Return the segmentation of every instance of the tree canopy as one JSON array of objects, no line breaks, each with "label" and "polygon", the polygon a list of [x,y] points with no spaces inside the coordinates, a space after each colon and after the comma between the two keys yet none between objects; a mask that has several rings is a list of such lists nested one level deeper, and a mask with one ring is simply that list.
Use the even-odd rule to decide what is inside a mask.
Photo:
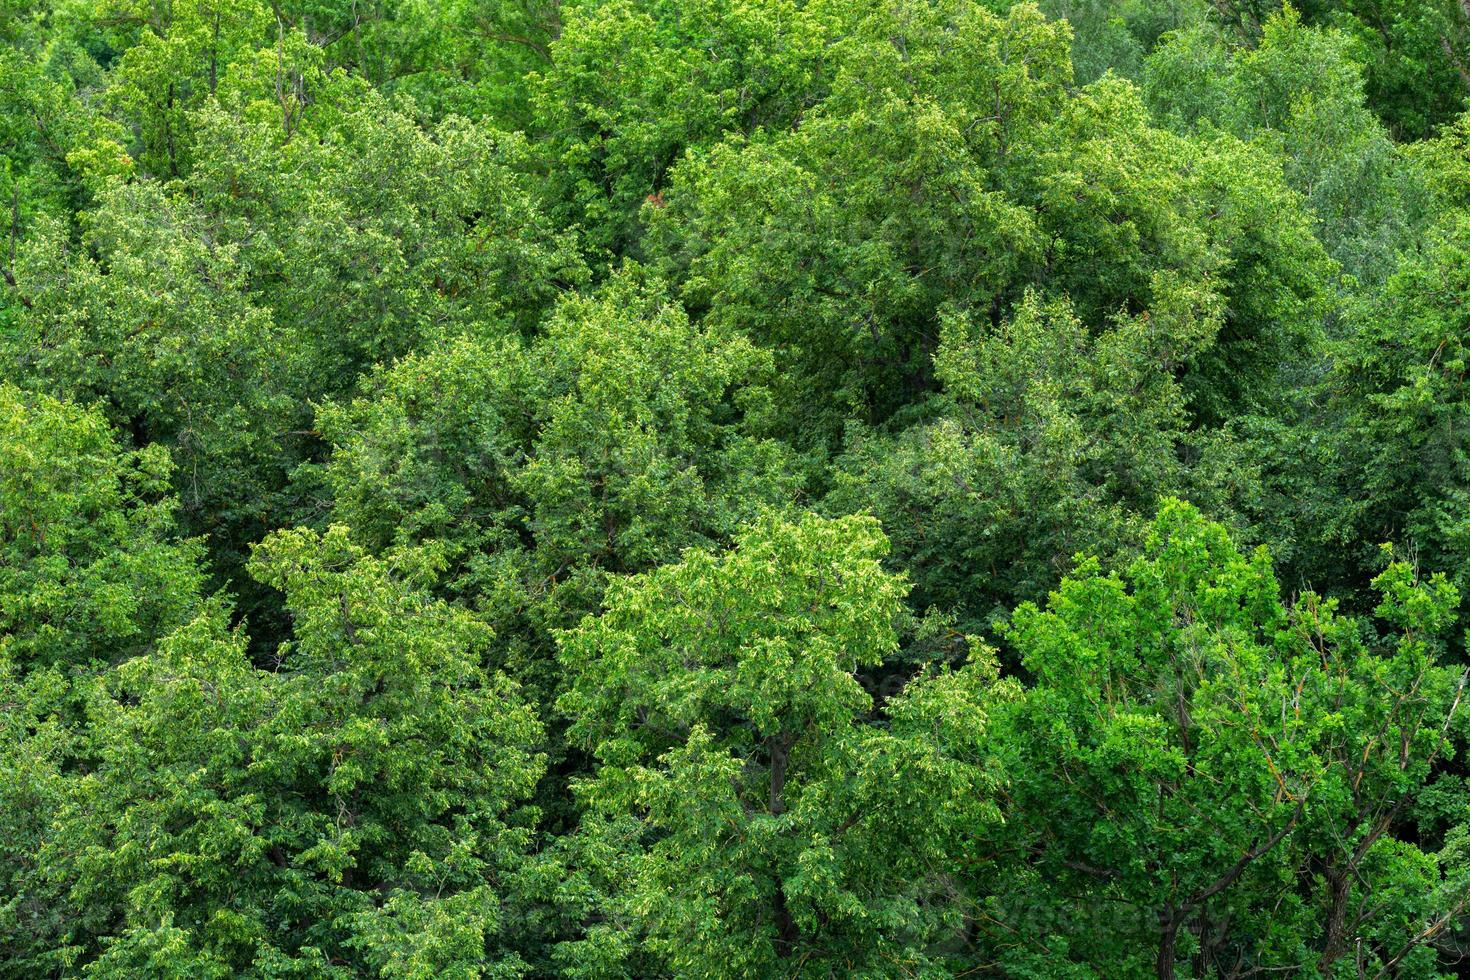
[{"label": "tree canopy", "polygon": [[1196,977],[1441,978],[1470,958],[1470,387],[1470,2],[1423,0],[0,0],[0,977],[339,978]]}]

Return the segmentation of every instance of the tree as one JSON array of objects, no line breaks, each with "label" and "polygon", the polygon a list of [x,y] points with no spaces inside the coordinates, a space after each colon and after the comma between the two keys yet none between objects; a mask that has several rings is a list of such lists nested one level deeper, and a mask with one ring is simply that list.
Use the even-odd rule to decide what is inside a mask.
[{"label": "tree", "polygon": [[0,977],[748,977],[1444,976],[1470,951],[1470,808],[1461,627],[1470,545],[1464,308],[1470,300],[1470,0],[496,0],[0,0]]},{"label": "tree", "polygon": [[1023,600],[1039,600],[1061,578],[1078,552],[1114,556],[1137,548],[1162,495],[1187,492],[1238,520],[1256,490],[1250,462],[1230,431],[1191,431],[1180,369],[1209,348],[1222,318],[1215,298],[1158,284],[1159,306],[1139,317],[1118,317],[1104,330],[1091,335],[1067,303],[1029,294],[1011,319],[993,332],[964,315],[945,318],[934,369],[943,388],[912,424],[873,430],[850,427],[847,453],[840,457],[826,504],[836,514],[871,507],[890,530],[898,566],[912,570],[917,608],[937,607],[960,613],[963,628],[976,632]]},{"label": "tree", "polygon": [[0,829],[0,975],[13,976],[64,971],[71,962],[65,939],[74,911],[41,851],[66,792],[68,774],[85,754],[90,735],[83,707],[95,674],[153,649],[160,639],[197,614],[204,578],[200,544],[177,536],[176,501],[167,493],[171,463],[159,446],[129,452],[121,448],[100,412],[0,384]]},{"label": "tree", "polygon": [[490,633],[470,616],[426,597],[417,583],[423,567],[390,567],[350,545],[345,527],[326,532],[283,531],[262,544],[251,564],[264,583],[283,590],[296,628],[274,671],[252,666],[242,631],[228,628],[224,609],[214,605],[152,652],[122,664],[98,685],[89,705],[92,765],[71,779],[40,855],[49,877],[63,884],[71,910],[64,956],[101,976],[279,974],[286,972],[397,977],[480,976],[489,961],[511,970],[517,958],[500,932],[495,882],[522,858],[534,814],[520,812],[542,771],[540,726],[509,681],[480,667]]},{"label": "tree", "polygon": [[208,537],[218,571],[240,591],[244,610],[258,613],[263,598],[241,571],[249,544],[302,515],[286,481],[290,471],[320,449],[309,401],[352,391],[361,372],[424,344],[472,330],[488,336],[530,331],[561,291],[585,277],[568,235],[551,231],[508,162],[521,144],[461,120],[449,120],[430,131],[345,82],[319,82],[310,111],[283,128],[275,103],[262,103],[231,68],[219,85],[229,110],[216,105],[188,116],[200,135],[187,183],[103,180],[79,244],[59,220],[41,219],[15,260],[20,314],[15,331],[0,337],[6,375],[25,387],[108,405],[110,419],[136,443],[167,446],[177,463],[175,486],[187,530]]},{"label": "tree", "polygon": [[1044,0],[1038,6],[1052,19],[1065,20],[1074,32],[1071,54],[1078,82],[1091,83],[1109,72],[1131,79],[1139,78],[1144,58],[1166,33],[1197,24],[1210,14],[1209,0],[1165,0],[1158,2],[1143,0]]},{"label": "tree", "polygon": [[1369,103],[1397,135],[1404,139],[1423,138],[1462,110],[1470,87],[1470,12],[1460,0],[1430,0],[1423,2],[1350,0],[1343,2],[1302,5],[1322,21],[1341,27],[1352,35],[1360,47],[1366,68]]},{"label": "tree", "polygon": [[1418,173],[1367,105],[1364,73],[1351,37],[1338,30],[1309,27],[1290,6],[1266,18],[1258,46],[1235,51],[1219,33],[1203,26],[1172,35],[1145,61],[1143,86],[1152,110],[1183,130],[1217,127],[1278,149],[1287,183],[1303,194],[1317,224],[1317,234],[1329,254],[1362,283],[1377,285],[1391,272],[1395,255],[1423,228],[1430,202]]},{"label": "tree", "polygon": [[[995,738],[1011,781],[1009,842],[1017,850],[1017,870],[997,883],[988,905],[1002,925],[990,938],[1017,967],[1069,959],[1111,974],[1148,972],[1171,978],[1181,968],[1233,976],[1260,969],[1332,970],[1354,936],[1353,955],[1362,970],[1433,969],[1431,941],[1470,901],[1461,849],[1452,836],[1441,855],[1408,832],[1402,817],[1455,747],[1451,734],[1463,723],[1464,672],[1438,663],[1457,593],[1441,576],[1418,582],[1407,564],[1394,563],[1375,581],[1384,599],[1377,612],[1391,632],[1379,639],[1311,593],[1284,604],[1265,549],[1243,555],[1220,527],[1177,500],[1163,507],[1143,557],[1112,574],[1084,561],[1042,607],[1021,605],[1008,634],[1036,683],[997,717]],[[1034,905],[1061,901],[1099,914],[1057,917],[1048,934],[1035,936],[1047,959],[1039,961],[1003,928]]]},{"label": "tree", "polygon": [[754,5],[721,0],[633,4],[623,0],[598,1],[565,6],[559,35],[548,46],[549,64],[531,76],[532,132],[540,136],[557,220],[582,227],[587,248],[596,256],[633,254],[639,234],[636,213],[645,200],[658,204],[666,184],[666,173],[685,153],[714,143],[723,133],[787,127],[823,92],[822,64],[828,35],[824,25],[837,14],[825,4],[805,5],[782,0]]},{"label": "tree", "polygon": [[238,249],[212,239],[204,217],[186,201],[168,197],[156,183],[110,184],[90,222],[83,249],[76,249],[60,222],[46,221],[20,252],[17,280],[29,306],[18,331],[1,339],[8,377],[24,387],[61,397],[102,404],[111,422],[139,448],[151,443],[170,450],[182,523],[191,534],[210,534],[214,553],[226,569],[238,569],[245,545],[273,524],[288,467],[297,460],[304,429],[299,385],[291,372],[289,338],[251,293]]},{"label": "tree", "polygon": [[871,519],[767,516],[742,533],[728,555],[689,550],[681,561],[613,585],[603,613],[561,636],[561,659],[573,682],[557,704],[573,720],[568,736],[594,753],[597,771],[581,788],[592,822],[635,817],[644,840],[627,893],[613,899],[635,911],[649,951],[670,971],[750,977],[792,970],[875,971],[886,962],[930,963],[925,947],[958,925],[944,880],[964,855],[967,835],[998,817],[992,794],[996,784],[983,750],[986,690],[993,676],[983,654],[964,669],[916,682],[885,706],[885,725],[865,720],[875,707],[855,675],[894,652],[905,584],[878,564],[887,545]]},{"label": "tree", "polygon": [[550,225],[520,169],[528,152],[524,139],[455,117],[427,126],[351,79],[313,77],[311,99],[283,126],[278,107],[241,90],[224,107],[196,114],[200,135],[191,187],[200,210],[250,270],[249,288],[291,335],[314,396],[350,392],[359,373],[419,348],[471,332],[486,336],[531,332],[562,293],[586,281],[586,271],[574,250],[575,236]]},{"label": "tree", "polygon": [[222,3],[214,0],[181,0],[164,5],[138,4],[134,17],[142,27],[117,64],[108,93],[110,102],[131,127],[136,139],[135,157],[146,173],[163,178],[185,176],[190,168],[193,137],[191,112],[215,94],[227,67],[243,53],[266,42],[270,12],[264,4],[255,1]]},{"label": "tree", "polygon": [[780,354],[782,408],[794,441],[831,447],[849,417],[878,424],[931,390],[930,364],[942,317],[951,310],[999,325],[1030,286],[1069,296],[1082,321],[1095,329],[1120,311],[1135,315],[1162,301],[1152,290],[1162,280],[1217,294],[1224,316],[1214,347],[1198,354],[1185,382],[1195,417],[1214,423],[1280,402],[1281,371],[1310,358],[1320,326],[1328,261],[1312,235],[1310,218],[1261,152],[1228,138],[1185,140],[1153,126],[1136,88],[1110,77],[1071,95],[1066,30],[1023,4],[1002,18],[969,3],[873,11],[835,50],[833,92],[792,131],[730,139],[676,167],[664,206],[648,206],[649,248],[695,312],[744,331]]},{"label": "tree", "polygon": [[200,545],[176,536],[177,501],[166,493],[172,464],[159,446],[129,452],[121,448],[100,412],[0,384],[0,657],[22,672],[49,667],[67,669],[118,662],[144,650],[193,614],[203,582]]},{"label": "tree", "polygon": [[[1449,569],[1462,589],[1467,501],[1462,489],[1466,462],[1462,418],[1466,407],[1461,380],[1464,360],[1461,298],[1470,284],[1464,272],[1470,229],[1460,215],[1454,214],[1425,238],[1422,250],[1407,255],[1382,292],[1354,309],[1353,329],[1338,348],[1332,380],[1333,405],[1344,417],[1333,446],[1342,462],[1344,491],[1329,531],[1341,541],[1395,540],[1421,551],[1432,566]],[[1369,565],[1373,556],[1359,543],[1355,562],[1359,568]]]},{"label": "tree", "polygon": [[690,307],[721,324],[739,327],[780,354],[781,406],[791,437],[805,444],[829,444],[849,414],[873,423],[923,390],[937,307],[945,300],[981,310],[1001,305],[1018,269],[1038,251],[1033,217],[1001,192],[997,173],[1017,139],[1058,110],[1069,75],[1065,27],[1045,23],[1034,8],[1020,7],[1003,20],[970,3],[899,5],[864,12],[851,33],[833,47],[832,93],[803,117],[799,127],[726,140],[707,153],[690,157],[674,170],[665,206],[649,205],[650,250],[683,288]]},{"label": "tree", "polygon": [[1079,65],[1089,65],[1089,80],[1097,70],[1091,66],[1100,63],[1135,78],[1140,54],[1147,56],[1155,44],[1170,45],[1166,30],[1196,27],[1206,22],[1223,43],[1243,53],[1271,43],[1270,36],[1285,18],[1340,33],[1352,45],[1351,59],[1362,67],[1368,105],[1399,142],[1425,138],[1462,110],[1470,82],[1466,52],[1470,12],[1460,0],[1299,0],[1293,4],[1272,0],[1202,0],[1140,5],[1131,0],[1054,0],[1043,5],[1050,14],[1069,17],[1080,31],[1074,53]]},{"label": "tree", "polygon": [[5,150],[0,166],[0,299],[0,331],[6,330],[10,319],[20,316],[25,302],[16,291],[15,268],[17,252],[35,222],[46,217],[68,215],[82,207],[92,186],[108,175],[130,173],[135,163],[124,151],[124,128],[102,115],[90,101],[106,83],[102,68],[77,44],[65,38],[46,39],[42,35],[0,50],[0,144]]},{"label": "tree", "polygon": [[770,358],[743,337],[695,325],[659,283],[629,268],[592,295],[566,297],[531,343],[464,338],[374,374],[357,400],[322,406],[317,424],[335,449],[319,475],[337,516],[371,549],[426,545],[439,550],[448,564],[443,589],[480,611],[506,639],[530,644],[529,685],[552,686],[546,627],[572,624],[595,607],[608,576],[648,569],[689,547],[723,541],[761,504],[788,500],[798,485],[788,450],[767,437]]},{"label": "tree", "polygon": [[492,634],[470,615],[425,595],[421,567],[387,565],[352,546],[347,529],[335,526],[322,535],[306,531],[280,532],[259,546],[251,562],[252,574],[283,592],[294,623],[294,640],[280,652],[287,671],[279,711],[267,729],[258,769],[279,786],[278,845],[289,855],[287,864],[316,881],[323,911],[301,910],[304,939],[331,922],[342,932],[322,935],[323,947],[383,976],[475,975],[487,959],[513,964],[512,937],[500,936],[495,883],[519,861],[536,814],[522,810],[544,769],[541,725],[512,680],[483,666]]},{"label": "tree", "polygon": [[54,816],[66,796],[65,774],[86,734],[76,724],[78,712],[72,684],[57,668],[26,670],[0,648],[0,778],[0,905],[0,977],[21,977],[64,972],[70,960],[62,938],[74,913],[63,886],[56,882],[40,853]]}]

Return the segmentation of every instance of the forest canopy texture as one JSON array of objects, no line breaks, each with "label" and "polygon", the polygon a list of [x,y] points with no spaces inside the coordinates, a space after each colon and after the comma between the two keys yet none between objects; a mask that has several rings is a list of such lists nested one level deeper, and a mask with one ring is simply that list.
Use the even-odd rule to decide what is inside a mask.
[{"label": "forest canopy texture", "polygon": [[1470,954],[1470,3],[1451,0],[408,0],[0,0],[0,980],[288,978],[1452,978]]}]

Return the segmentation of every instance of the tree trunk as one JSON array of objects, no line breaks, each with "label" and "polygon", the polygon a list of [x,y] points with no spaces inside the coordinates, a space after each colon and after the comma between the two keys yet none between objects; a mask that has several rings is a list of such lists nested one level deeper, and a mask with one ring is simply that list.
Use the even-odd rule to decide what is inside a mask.
[{"label": "tree trunk", "polygon": [[1156,976],[1161,980],[1175,980],[1175,954],[1180,917],[1172,908],[1159,913],[1161,936],[1156,964]]},{"label": "tree trunk", "polygon": [[[784,791],[790,751],[796,739],[795,733],[784,732],[767,738],[766,745],[770,759],[770,786],[767,811],[774,817],[785,813]],[[800,937],[798,928],[790,913],[779,868],[776,872],[773,917],[777,932],[777,956],[789,957],[797,947]]]},{"label": "tree trunk", "polygon": [[777,931],[776,950],[779,957],[786,958],[792,955],[798,944],[800,936],[797,926],[789,911],[784,892],[784,887],[779,881],[776,887],[774,910],[774,919]]},{"label": "tree trunk", "polygon": [[771,770],[768,812],[773,815],[779,815],[785,812],[784,795],[784,787],[789,760],[790,750],[795,740],[795,733],[784,732],[767,738],[766,744],[770,759]]},{"label": "tree trunk", "polygon": [[1347,901],[1351,880],[1347,867],[1327,871],[1326,878],[1329,888],[1329,906],[1323,951],[1319,960],[1319,971],[1324,975],[1329,975],[1332,964],[1345,952]]}]

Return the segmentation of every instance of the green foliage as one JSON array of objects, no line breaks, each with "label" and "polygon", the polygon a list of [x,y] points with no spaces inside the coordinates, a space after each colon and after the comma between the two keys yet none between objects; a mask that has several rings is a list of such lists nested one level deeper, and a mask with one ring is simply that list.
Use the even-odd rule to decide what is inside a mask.
[{"label": "green foliage", "polygon": [[23,672],[44,667],[66,668],[121,660],[143,650],[191,615],[202,586],[198,543],[178,540],[175,530],[176,502],[166,494],[171,467],[167,454],[157,445],[132,452],[121,450],[101,413],[0,385],[0,660]]},{"label": "green foliage", "polygon": [[1091,83],[1110,71],[1128,78],[1138,78],[1144,58],[1164,34],[1200,23],[1210,14],[1210,7],[1205,0],[1044,0],[1038,5],[1050,18],[1065,19],[1075,32],[1071,55],[1078,82]]},{"label": "green foliage", "polygon": [[[85,198],[88,187],[107,175],[131,173],[135,165],[124,149],[122,127],[99,115],[89,103],[103,84],[103,72],[92,58],[74,43],[58,38],[45,45],[24,45],[0,51],[0,147],[0,212],[5,230],[3,259],[0,263],[6,285],[13,285],[15,251],[22,237],[38,219],[75,210]],[[12,297],[0,297],[0,331],[5,327],[6,307],[15,305]]]},{"label": "green foliage", "polygon": [[1454,0],[277,0],[0,0],[0,977],[1193,977],[1454,975],[1470,934],[1470,791],[1463,748],[1470,512],[1463,309],[1470,301],[1470,4]]},{"label": "green foliage", "polygon": [[788,416],[803,419],[802,436],[832,436],[849,413],[873,422],[923,386],[936,309],[944,301],[982,309],[1000,300],[1018,265],[1036,253],[1034,217],[1001,194],[991,167],[1005,164],[1012,143],[1058,110],[1069,74],[1065,27],[1045,23],[1033,9],[1021,8],[1004,20],[970,5],[881,7],[860,21],[852,35],[834,48],[833,93],[791,132],[728,140],[676,169],[666,207],[650,204],[657,251],[682,280],[691,305],[719,323],[737,325],[778,352]]},{"label": "green foliage", "polygon": [[[724,540],[762,504],[788,499],[796,490],[789,451],[767,437],[769,357],[741,337],[695,325],[657,282],[630,268],[593,295],[564,300],[533,341],[460,339],[436,352],[404,359],[368,382],[368,394],[350,403],[323,405],[318,423],[335,450],[319,476],[330,492],[334,514],[375,550],[428,545],[448,563],[445,588],[477,608],[499,630],[545,651],[544,628],[569,624],[594,607],[605,579],[675,559],[682,549]],[[539,687],[550,680],[544,674],[524,679]]]},{"label": "green foliage", "polygon": [[[1292,4],[1274,0],[1169,0],[1145,4],[1134,0],[1045,0],[1041,6],[1049,15],[1068,18],[1077,33],[1072,55],[1080,78],[1089,82],[1108,70],[1136,79],[1143,63],[1161,41],[1169,46],[1168,32],[1204,27],[1226,44],[1245,51],[1270,44],[1272,31],[1280,29],[1283,18],[1339,33],[1351,46],[1351,58],[1361,69],[1368,104],[1397,139],[1422,139],[1462,111],[1470,86],[1466,52],[1470,34],[1470,10],[1459,0],[1298,0]],[[1190,64],[1181,62],[1178,68],[1208,82],[1210,60]]]},{"label": "green foliage", "polygon": [[523,139],[453,117],[427,129],[377,95],[334,78],[319,82],[326,90],[283,125],[276,105],[253,103],[242,93],[236,110],[200,113],[198,157],[191,185],[201,208],[250,269],[250,288],[290,333],[313,393],[343,391],[363,369],[467,330],[490,334],[529,330],[561,291],[584,281],[586,272],[572,250],[572,237],[550,227],[514,166],[526,153]]},{"label": "green foliage", "polygon": [[161,446],[123,451],[101,413],[0,384],[0,815],[0,957],[5,975],[56,973],[72,962],[65,939],[75,910],[41,850],[68,791],[68,772],[91,733],[78,725],[86,692],[95,673],[148,650],[198,611],[203,577],[200,545],[177,537],[175,500],[167,494],[171,463]]},{"label": "green foliage", "polygon": [[6,653],[0,653],[0,774],[0,811],[5,817],[0,832],[0,963],[0,972],[9,977],[61,972],[71,960],[61,937],[73,910],[40,853],[53,817],[66,794],[65,766],[75,753],[78,738],[70,723],[75,715],[75,701],[68,678],[56,667],[26,671]]},{"label": "green foliage", "polygon": [[1340,508],[1343,534],[1369,534],[1373,540],[1402,540],[1423,552],[1431,567],[1446,568],[1463,590],[1466,548],[1470,545],[1470,499],[1465,496],[1466,449],[1462,433],[1467,406],[1462,381],[1466,353],[1460,320],[1470,279],[1466,277],[1470,227],[1459,214],[1427,236],[1421,253],[1407,256],[1381,294],[1356,312],[1354,330],[1342,345],[1332,390],[1344,418],[1338,448],[1350,481],[1363,489]]},{"label": "green foliage", "polygon": [[1366,69],[1370,103],[1396,133],[1407,138],[1425,137],[1463,109],[1470,86],[1470,11],[1458,0],[1389,0],[1385,2],[1350,1],[1345,3],[1317,4],[1316,18],[1346,29],[1360,46]]},{"label": "green foliage", "polygon": [[422,570],[390,567],[360,553],[340,526],[325,534],[283,531],[262,544],[252,562],[252,573],[283,591],[296,628],[274,671],[260,671],[246,657],[244,634],[226,628],[222,610],[213,607],[149,653],[108,674],[89,700],[90,767],[69,781],[41,854],[49,877],[64,884],[70,906],[65,957],[102,976],[265,974],[412,976],[483,974],[486,957],[510,965],[516,959],[499,937],[499,902],[488,883],[520,860],[529,834],[520,806],[541,774],[540,727],[509,681],[479,666],[490,633],[465,613],[429,599],[412,583]]},{"label": "green foliage", "polygon": [[189,149],[192,142],[192,111],[217,92],[222,72],[246,50],[264,42],[270,14],[265,4],[250,0],[223,3],[216,0],[182,0],[160,6],[138,3],[135,15],[146,23],[135,42],[122,54],[113,72],[116,82],[109,89],[109,98],[135,135],[139,165],[152,175],[175,177],[189,170]]},{"label": "green foliage", "polygon": [[1033,294],[1000,330],[991,334],[964,316],[947,318],[934,362],[945,393],[930,404],[929,418],[896,432],[853,430],[826,505],[839,512],[872,506],[892,535],[902,566],[916,570],[916,604],[962,611],[971,629],[1023,599],[1040,599],[1079,553],[1114,554],[1140,544],[1142,526],[1162,494],[1186,492],[1228,514],[1254,489],[1253,478],[1229,432],[1190,432],[1186,396],[1174,373],[1208,346],[1220,323],[1219,307],[1190,308],[1188,294],[1152,315],[1118,319],[1103,332],[1092,337],[1065,302],[1044,303]]},{"label": "green foliage", "polygon": [[1454,846],[1440,859],[1401,831],[1401,816],[1454,746],[1448,731],[1460,726],[1465,673],[1439,664],[1439,635],[1452,618],[1459,595],[1440,577],[1418,582],[1409,566],[1395,562],[1374,582],[1384,600],[1375,612],[1394,633],[1365,643],[1361,627],[1309,592],[1286,606],[1264,550],[1243,555],[1221,528],[1178,501],[1164,505],[1141,558],[1112,575],[1087,561],[1053,593],[1045,608],[1020,606],[1008,634],[1036,683],[1001,714],[999,738],[1016,815],[1001,846],[1030,852],[1021,873],[998,882],[989,904],[999,924],[990,937],[1003,949],[1013,944],[1004,927],[1059,899],[1096,913],[1068,920],[1063,906],[1049,913],[1056,926],[1032,937],[1058,957],[1085,963],[1107,976],[1145,971],[1156,961],[1159,977],[1189,966],[1201,975],[1229,964],[1330,975],[1339,959],[1352,958],[1365,970],[1399,962],[1426,971],[1434,957],[1397,931],[1401,921],[1433,922],[1460,914],[1470,897]]},{"label": "green foliage", "polygon": [[1310,233],[1310,219],[1257,153],[1229,140],[1184,141],[1152,127],[1134,89],[1111,79],[1067,99],[1066,31],[1021,6],[1002,19],[976,9],[927,8],[907,14],[900,27],[875,14],[841,47],[833,94],[788,134],[727,142],[677,168],[666,206],[647,208],[657,249],[695,308],[721,323],[737,324],[780,353],[785,403],[795,404],[803,436],[835,436],[847,415],[876,423],[925,390],[941,313],[952,308],[994,321],[1030,282],[1070,295],[1086,323],[1150,308],[1160,273],[1221,295],[1225,317],[1216,350],[1200,356],[1189,384],[1197,413],[1218,419],[1262,404],[1268,395],[1248,382],[1301,355],[1316,331],[1326,261]]},{"label": "green foliage", "polygon": [[175,484],[188,530],[207,535],[219,567],[237,577],[250,543],[298,516],[286,475],[318,448],[310,401],[350,391],[358,374],[371,364],[468,330],[491,335],[528,330],[562,290],[586,279],[569,235],[551,230],[508,161],[523,152],[521,139],[451,118],[427,132],[368,92],[317,78],[324,90],[282,123],[277,104],[252,101],[248,85],[231,94],[233,112],[214,105],[189,117],[200,138],[193,148],[194,172],[186,185],[112,179],[101,182],[78,244],[58,220],[42,218],[15,258],[19,315],[9,336],[0,334],[6,374],[28,387],[83,400],[101,399],[135,442],[168,446],[177,465]]},{"label": "green foliage", "polygon": [[1285,179],[1306,196],[1324,246],[1346,271],[1365,281],[1379,283],[1391,270],[1395,255],[1422,226],[1428,204],[1420,178],[1367,107],[1362,66],[1356,61],[1353,40],[1341,31],[1307,27],[1292,8],[1287,7],[1265,20],[1258,47],[1232,53],[1221,34],[1202,26],[1172,35],[1148,58],[1144,69],[1145,89],[1153,111],[1182,129],[1218,127],[1275,146],[1283,158]]},{"label": "green foliage", "polygon": [[238,249],[212,242],[203,216],[186,201],[168,197],[155,183],[111,183],[92,216],[80,252],[56,220],[44,224],[19,256],[17,277],[28,307],[21,327],[5,346],[6,358],[22,386],[81,401],[102,401],[112,421],[131,433],[136,444],[154,443],[171,451],[176,468],[174,483],[188,530],[201,534],[229,528],[226,546],[244,547],[239,536],[255,537],[271,524],[270,512],[303,424],[286,361],[290,347],[282,329],[250,293]]},{"label": "green foliage", "polygon": [[[986,690],[992,677],[983,655],[964,669],[915,682],[884,707],[885,724],[867,719],[875,706],[855,675],[895,652],[905,584],[878,564],[887,544],[871,520],[803,517],[791,522],[772,515],[757,521],[724,556],[699,551],[610,589],[604,613],[561,637],[561,659],[574,681],[558,705],[574,720],[567,737],[588,746],[600,763],[595,779],[580,788],[592,809],[612,819],[633,814],[645,828],[626,890],[609,902],[636,910],[648,952],[675,974],[763,976],[791,969],[870,971],[892,961],[923,968],[928,944],[959,926],[954,901],[932,878],[955,866],[976,829],[999,818],[992,796],[996,783],[984,751]],[[612,942],[596,928],[582,944]]]},{"label": "green foliage", "polygon": [[803,5],[786,0],[757,4],[712,0],[635,5],[624,0],[601,0],[567,6],[558,38],[548,47],[549,66],[531,76],[535,131],[542,135],[557,218],[581,225],[592,253],[621,252],[637,238],[636,213],[645,200],[658,204],[668,169],[688,151],[712,143],[727,131],[747,132],[765,127],[786,128],[823,89],[826,4]]}]

